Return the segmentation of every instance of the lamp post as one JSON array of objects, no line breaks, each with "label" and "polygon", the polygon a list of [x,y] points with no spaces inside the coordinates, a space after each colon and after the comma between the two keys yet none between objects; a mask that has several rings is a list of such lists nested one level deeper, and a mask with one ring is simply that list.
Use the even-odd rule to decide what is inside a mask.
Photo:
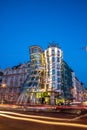
[{"label": "lamp post", "polygon": [[5,91],[4,91],[7,86],[5,83],[2,83],[1,85],[2,91],[2,95],[1,104],[5,103],[4,102]]}]

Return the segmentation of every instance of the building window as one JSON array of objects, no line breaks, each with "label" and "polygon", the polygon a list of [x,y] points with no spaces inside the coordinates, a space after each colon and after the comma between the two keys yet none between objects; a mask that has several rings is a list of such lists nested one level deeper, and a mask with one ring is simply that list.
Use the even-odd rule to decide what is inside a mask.
[{"label": "building window", "polygon": [[59,64],[57,64],[57,69],[61,69],[61,65]]},{"label": "building window", "polygon": [[57,84],[57,89],[61,89],[61,85],[59,84]]},{"label": "building window", "polygon": [[48,70],[50,70],[50,66],[48,64]]},{"label": "building window", "polygon": [[46,54],[48,57],[49,54],[47,50]]},{"label": "building window", "polygon": [[18,85],[18,80],[16,78],[15,83],[16,88]]},{"label": "building window", "polygon": [[52,50],[52,55],[56,54],[55,53],[55,50]]},{"label": "building window", "polygon": [[52,62],[55,62],[55,57],[52,57]]},{"label": "building window", "polygon": [[50,68],[48,68],[48,72],[50,72]]},{"label": "building window", "polygon": [[55,81],[55,76],[52,76],[52,81]]},{"label": "building window", "polygon": [[55,83],[52,83],[52,88],[55,88]]},{"label": "building window", "polygon": [[57,57],[57,62],[60,62],[60,59],[61,58]]},{"label": "building window", "polygon": [[7,71],[6,74],[7,75],[10,73]]},{"label": "building window", "polygon": [[61,78],[58,78],[57,81],[59,84],[61,82]]},{"label": "building window", "polygon": [[13,80],[11,78],[10,83],[10,87],[13,87]]},{"label": "building window", "polygon": [[60,52],[59,49],[57,55],[60,56]]},{"label": "building window", "polygon": [[49,63],[49,58],[47,58],[47,62]]},{"label": "building window", "polygon": [[50,76],[50,72],[48,70],[48,76]]},{"label": "building window", "polygon": [[61,75],[61,71],[57,71],[57,76],[60,76]]},{"label": "building window", "polygon": [[52,75],[56,74],[55,73],[55,69],[52,70]]}]

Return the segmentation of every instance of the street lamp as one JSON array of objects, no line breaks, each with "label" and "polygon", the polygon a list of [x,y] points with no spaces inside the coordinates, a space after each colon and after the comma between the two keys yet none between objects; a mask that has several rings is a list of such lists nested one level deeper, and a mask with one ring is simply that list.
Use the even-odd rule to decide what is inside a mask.
[{"label": "street lamp", "polygon": [[1,104],[5,103],[4,102],[5,91],[4,91],[7,86],[5,83],[2,83],[1,85],[2,91],[2,95]]}]

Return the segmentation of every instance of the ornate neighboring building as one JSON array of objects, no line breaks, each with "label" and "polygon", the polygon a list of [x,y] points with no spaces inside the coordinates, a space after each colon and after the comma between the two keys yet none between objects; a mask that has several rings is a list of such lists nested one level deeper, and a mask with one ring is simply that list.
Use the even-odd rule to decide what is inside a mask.
[{"label": "ornate neighboring building", "polygon": [[4,99],[5,101],[11,103],[9,102],[14,102],[12,103],[16,102],[20,93],[20,89],[25,80],[26,80],[27,76],[28,67],[28,63],[23,63],[25,64],[20,64],[11,68],[8,68],[3,71],[3,75],[2,84],[5,84],[6,86],[5,91],[5,95]]}]

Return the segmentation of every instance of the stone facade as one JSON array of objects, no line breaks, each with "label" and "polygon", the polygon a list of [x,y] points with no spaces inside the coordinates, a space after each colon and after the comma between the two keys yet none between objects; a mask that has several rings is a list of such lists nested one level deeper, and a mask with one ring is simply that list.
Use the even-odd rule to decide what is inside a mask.
[{"label": "stone facade", "polygon": [[6,102],[13,102],[17,101],[17,99],[20,93],[20,89],[22,86],[27,77],[28,65],[28,63],[24,63],[26,64],[22,64],[12,67],[13,68],[8,68],[3,71],[3,75],[2,84],[5,84],[6,86],[5,90],[4,91],[5,96],[4,99]]}]

